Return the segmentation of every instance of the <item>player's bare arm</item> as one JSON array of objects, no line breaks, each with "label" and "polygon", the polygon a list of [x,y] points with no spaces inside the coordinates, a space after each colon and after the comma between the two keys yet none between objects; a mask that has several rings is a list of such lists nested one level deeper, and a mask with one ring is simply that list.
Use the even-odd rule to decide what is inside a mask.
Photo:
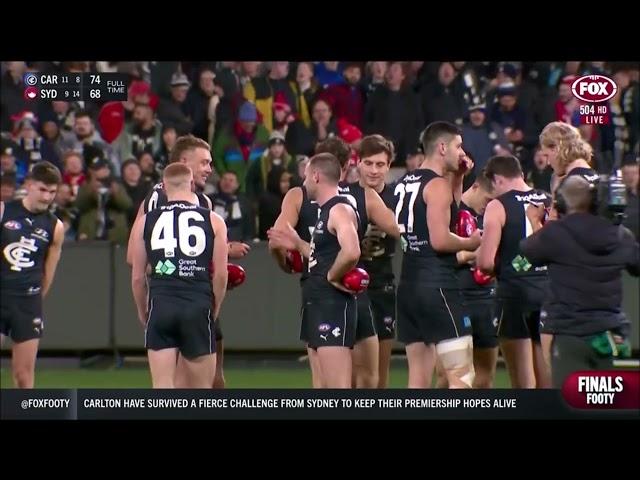
[{"label": "player's bare arm", "polygon": [[462,250],[474,251],[480,243],[480,231],[476,230],[469,238],[463,238],[454,234],[449,230],[449,226],[451,218],[450,207],[453,197],[451,189],[451,185],[447,179],[443,178],[435,178],[427,184],[423,191],[423,197],[425,202],[428,206],[427,211],[427,222],[429,233],[429,240],[433,249],[439,252],[456,252]]},{"label": "player's bare arm", "polygon": [[495,257],[501,241],[502,229],[506,220],[506,213],[502,203],[497,200],[493,200],[489,202],[485,211],[483,222],[484,230],[480,247],[478,251],[476,262],[477,267],[485,274],[493,274],[495,266]]},{"label": "player's bare arm", "polygon": [[43,298],[46,297],[54,278],[55,274],[61,255],[63,242],[64,242],[64,227],[61,221],[57,219],[52,242],[48,250],[45,261],[42,288],[42,294]]},{"label": "player's bare arm", "polygon": [[309,243],[301,239],[295,229],[288,223],[284,228],[280,229],[274,227],[267,232],[269,239],[270,247],[276,249],[295,250],[299,251],[304,258],[309,258],[311,249]]},{"label": "player's bare arm", "polygon": [[344,204],[338,204],[331,208],[327,227],[331,233],[335,233],[341,248],[332,266],[327,275],[327,280],[337,288],[348,291],[342,284],[341,280],[347,272],[356,266],[361,254],[356,225],[357,220],[353,209]]},{"label": "player's bare arm", "polygon": [[[299,187],[294,187],[288,191],[283,200],[280,214],[276,220],[272,230],[288,230],[288,225],[294,228],[297,225],[303,197],[302,189]],[[287,273],[291,271],[286,261],[286,248],[279,246],[271,240],[271,237],[268,231],[269,239],[269,249],[271,253],[276,260],[281,269]]]},{"label": "player's bare arm", "polygon": [[211,222],[215,237],[213,249],[213,260],[214,270],[212,286],[215,302],[215,319],[217,320],[226,293],[228,276],[227,274],[228,254],[228,248],[226,243],[227,233],[227,229],[226,225],[221,217],[212,211],[210,214]]},{"label": "player's bare arm", "polygon": [[399,239],[400,237],[400,231],[393,211],[388,208],[378,193],[374,190],[366,186],[365,191],[367,214],[372,223],[374,223],[378,228],[394,238]]},{"label": "player's bare arm", "polygon": [[139,320],[143,327],[146,325],[148,312],[147,309],[147,287],[146,278],[147,256],[143,235],[146,215],[139,216],[133,226],[129,242],[130,245],[129,250],[131,254],[132,266],[132,270],[131,285]]}]

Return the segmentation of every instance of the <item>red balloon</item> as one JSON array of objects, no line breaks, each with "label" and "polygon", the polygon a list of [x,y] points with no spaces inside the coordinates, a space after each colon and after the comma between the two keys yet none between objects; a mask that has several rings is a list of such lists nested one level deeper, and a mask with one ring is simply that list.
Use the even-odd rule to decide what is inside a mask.
[{"label": "red balloon", "polygon": [[361,293],[367,289],[370,281],[369,275],[364,269],[360,268],[355,268],[345,274],[343,278],[342,283],[348,289],[357,293]]},{"label": "red balloon", "polygon": [[286,256],[286,262],[289,267],[293,273],[301,273],[303,270],[303,260],[302,256],[299,251],[295,250],[288,250]]},{"label": "red balloon", "polygon": [[98,116],[98,122],[103,139],[110,144],[118,137],[124,128],[125,118],[124,108],[121,102],[107,102],[101,109]]},{"label": "red balloon", "polygon": [[243,267],[229,262],[227,267],[228,273],[228,277],[227,288],[230,289],[236,288],[244,283],[246,278],[246,273]]},{"label": "red balloon", "polygon": [[477,224],[475,219],[469,211],[461,209],[458,212],[456,223],[456,234],[461,237],[466,238],[470,237],[477,228]]},{"label": "red balloon", "polygon": [[482,272],[478,269],[474,268],[471,268],[472,273],[475,283],[481,286],[487,285],[488,284],[492,282],[494,277],[490,275],[487,275]]}]

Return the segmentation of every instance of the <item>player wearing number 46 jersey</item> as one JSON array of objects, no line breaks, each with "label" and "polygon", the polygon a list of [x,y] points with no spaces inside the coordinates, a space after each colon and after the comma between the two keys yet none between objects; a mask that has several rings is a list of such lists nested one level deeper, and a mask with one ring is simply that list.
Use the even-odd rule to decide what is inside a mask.
[{"label": "player wearing number 46 jersey", "polygon": [[60,171],[49,162],[43,161],[34,165],[26,180],[27,195],[23,199],[0,204],[0,273],[1,277],[0,344],[6,335],[12,338],[12,369],[14,384],[16,388],[33,388],[35,364],[39,341],[43,334],[45,320],[42,309],[42,302],[52,283],[61,252],[64,235],[63,225],[49,210],[61,181]]},{"label": "player wearing number 46 jersey", "polygon": [[[193,176],[193,187],[195,191],[191,194],[189,202],[207,209],[211,209],[211,201],[203,192],[207,178],[212,172],[210,146],[204,141],[189,134],[178,138],[171,152],[169,163],[182,163],[191,169]],[[211,385],[215,388],[224,388],[225,384],[223,369],[224,349],[222,332],[219,318],[215,323],[216,353],[216,373]],[[167,203],[167,195],[163,183],[158,183],[152,190],[141,205],[136,219]],[[249,246],[239,242],[228,242],[229,258],[239,258],[245,255],[249,250]],[[179,356],[175,382],[177,387],[185,387],[186,371],[182,364],[182,357]],[[130,242],[127,255],[127,263],[132,264]]]},{"label": "player wearing number 46 jersey", "polygon": [[442,366],[450,388],[471,388],[474,376],[472,350],[471,323],[465,309],[456,271],[456,252],[463,250],[473,251],[480,243],[480,232],[476,231],[468,238],[462,238],[450,232],[452,220],[456,218],[457,203],[462,193],[462,178],[471,165],[462,148],[462,139],[458,127],[446,122],[434,122],[427,127],[421,136],[426,159],[419,168],[407,174],[399,180],[394,191],[398,198],[396,213],[402,232],[403,256],[402,272],[398,288],[398,339],[405,344],[409,368],[409,388],[430,388],[436,359]]},{"label": "player wearing number 46 jersey", "polygon": [[483,273],[491,274],[495,272],[498,281],[497,300],[495,314],[498,324],[498,333],[501,349],[505,357],[513,388],[551,388],[550,371],[543,357],[539,331],[540,310],[548,290],[547,266],[534,267],[520,250],[520,241],[533,233],[533,227],[526,213],[530,204],[550,206],[551,199],[548,193],[530,188],[525,182],[519,160],[511,156],[497,156],[490,159],[485,170],[486,176],[491,180],[496,196],[487,206],[484,217],[484,231],[477,259],[477,265]]},{"label": "player wearing number 46 jersey", "polygon": [[[139,319],[145,328],[145,341],[154,388],[173,388],[179,351],[182,358],[186,387],[197,388],[209,388],[216,369],[214,323],[218,316],[226,290],[228,254],[225,223],[217,214],[188,202],[192,199],[191,183],[193,179],[192,171],[184,164],[176,163],[165,168],[163,178],[168,202],[136,220],[131,234],[132,264],[132,288]],[[149,263],[151,267],[147,293],[146,268]]]}]

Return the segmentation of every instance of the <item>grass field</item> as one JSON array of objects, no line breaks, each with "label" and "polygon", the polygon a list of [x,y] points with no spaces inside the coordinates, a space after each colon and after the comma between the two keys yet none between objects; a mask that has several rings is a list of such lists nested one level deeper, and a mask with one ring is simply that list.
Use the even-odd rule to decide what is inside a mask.
[{"label": "grass field", "polygon": [[[105,368],[104,369],[88,368],[39,368],[36,372],[36,388],[147,388],[151,386],[150,378],[148,369],[141,367]],[[286,368],[262,367],[258,366],[254,368],[242,367],[231,367],[225,369],[225,377],[228,388],[311,388],[310,374],[306,368]],[[407,383],[407,368],[392,368],[390,379],[390,388],[405,388]],[[4,367],[0,372],[0,388],[12,388],[11,371]],[[495,387],[500,388],[509,388],[509,383],[506,371],[498,368]]]}]

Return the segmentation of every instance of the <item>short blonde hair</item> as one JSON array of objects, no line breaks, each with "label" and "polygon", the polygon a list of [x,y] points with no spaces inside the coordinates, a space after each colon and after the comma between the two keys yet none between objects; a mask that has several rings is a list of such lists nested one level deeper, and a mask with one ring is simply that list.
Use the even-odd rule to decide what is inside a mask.
[{"label": "short blonde hair", "polygon": [[566,123],[556,121],[548,124],[542,131],[539,137],[540,143],[543,147],[551,148],[558,147],[558,160],[563,172],[570,163],[576,160],[581,159],[586,160],[591,166],[592,162],[593,150],[590,144],[583,139],[578,129]]},{"label": "short blonde hair", "polygon": [[190,188],[190,184],[192,177],[192,173],[191,169],[182,163],[178,162],[167,165],[163,172],[163,182],[165,186],[174,189],[178,189],[188,187]]}]

